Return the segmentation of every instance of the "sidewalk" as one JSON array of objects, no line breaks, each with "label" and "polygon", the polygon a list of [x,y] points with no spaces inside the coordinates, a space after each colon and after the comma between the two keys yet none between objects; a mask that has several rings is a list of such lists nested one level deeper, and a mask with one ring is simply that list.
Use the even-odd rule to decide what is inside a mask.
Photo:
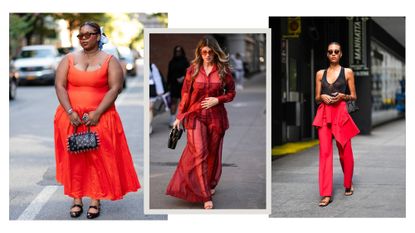
[{"label": "sidewalk", "polygon": [[[265,73],[260,73],[245,81],[244,90],[238,92],[233,102],[225,104],[231,126],[225,134],[222,161],[223,165],[222,176],[213,199],[215,209],[265,209],[266,195],[266,136],[265,127],[266,120],[265,109],[266,105],[265,98]],[[186,143],[186,134],[182,136],[175,150],[167,149],[167,142],[169,130],[168,121],[169,114],[165,113],[154,118],[153,125],[153,133],[150,137],[150,209],[201,209],[203,204],[186,202],[176,198],[165,195],[167,185],[176,167],[182,151]]]},{"label": "sidewalk", "polygon": [[[333,149],[334,155],[333,201],[329,206],[322,208],[317,205],[320,199],[318,188],[318,158],[319,150],[317,146],[293,155],[282,157],[273,161],[272,168],[272,212],[271,217],[405,217],[406,193],[405,131],[405,120],[400,120],[375,128],[370,136],[356,136],[352,141],[355,162],[354,175],[353,179],[355,190],[354,194],[349,197],[344,196],[343,175],[338,158],[337,149]],[[334,143],[332,147],[336,148]]]}]

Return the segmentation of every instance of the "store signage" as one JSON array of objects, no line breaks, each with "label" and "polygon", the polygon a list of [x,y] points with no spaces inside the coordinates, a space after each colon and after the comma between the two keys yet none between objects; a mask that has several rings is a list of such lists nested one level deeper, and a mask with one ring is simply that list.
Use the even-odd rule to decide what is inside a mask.
[{"label": "store signage", "polygon": [[369,76],[369,70],[367,64],[368,64],[367,57],[367,32],[366,21],[369,19],[366,17],[348,17],[349,23],[349,53],[350,51],[349,60],[350,68],[352,68],[356,76]]}]

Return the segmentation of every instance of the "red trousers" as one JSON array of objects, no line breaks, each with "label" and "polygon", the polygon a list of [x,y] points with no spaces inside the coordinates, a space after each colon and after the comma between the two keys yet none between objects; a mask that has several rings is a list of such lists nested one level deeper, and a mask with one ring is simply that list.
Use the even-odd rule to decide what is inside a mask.
[{"label": "red trousers", "polygon": [[183,152],[175,172],[168,185],[166,194],[192,202],[205,202],[211,200],[211,194],[210,190],[215,188],[220,178],[222,170],[222,152],[223,138],[224,134],[219,133],[213,129],[213,125],[209,124],[208,121],[201,120],[196,120],[194,129],[187,129],[187,144]]},{"label": "red trousers", "polygon": [[[331,124],[326,124],[323,126],[318,128],[319,146],[320,151],[319,160],[319,190],[321,196],[332,196],[333,182],[333,146],[332,139],[333,135],[332,133]],[[353,153],[352,151],[351,140],[347,140],[349,141],[342,147],[340,143],[336,141],[337,146],[339,153],[339,157],[341,165],[344,175],[344,188],[350,188],[352,184],[353,171],[354,165]]]}]

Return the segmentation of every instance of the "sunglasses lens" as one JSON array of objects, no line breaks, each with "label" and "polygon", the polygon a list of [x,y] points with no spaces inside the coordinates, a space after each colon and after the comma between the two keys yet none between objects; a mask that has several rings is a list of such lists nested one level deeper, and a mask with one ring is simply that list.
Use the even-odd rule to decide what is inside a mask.
[{"label": "sunglasses lens", "polygon": [[328,50],[328,54],[332,55],[330,54],[337,54],[335,55],[339,54],[339,52],[341,51],[337,50],[332,51],[334,50]]},{"label": "sunglasses lens", "polygon": [[212,50],[208,51],[204,50],[202,51],[202,55],[204,55],[205,56],[209,54],[210,55],[214,54],[213,53],[213,51]]},{"label": "sunglasses lens", "polygon": [[81,40],[81,39],[85,38],[83,39],[88,39],[92,36],[90,35],[94,35],[98,33],[93,33],[87,32],[83,34],[81,33],[77,35],[77,38]]}]

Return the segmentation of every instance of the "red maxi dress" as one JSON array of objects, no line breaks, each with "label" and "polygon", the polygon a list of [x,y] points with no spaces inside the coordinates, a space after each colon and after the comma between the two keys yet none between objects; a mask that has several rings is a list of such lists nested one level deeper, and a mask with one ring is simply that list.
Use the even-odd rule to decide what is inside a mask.
[{"label": "red maxi dress", "polygon": [[[59,105],[56,110],[54,122],[55,155],[56,159],[56,178],[59,183],[63,184],[64,188],[64,194],[74,198],[89,197],[95,199],[106,199],[113,200],[122,199],[127,192],[132,192],[136,191],[141,187],[137,177],[120,118],[114,105],[108,108],[102,115],[96,126],[91,126],[91,131],[97,132],[100,138],[100,147],[96,150],[75,154],[69,153],[66,148],[66,140],[68,136],[73,133],[73,126],[71,125],[69,117],[63,107]],[[69,55],[69,66],[67,78],[67,91],[72,108],[81,118],[83,114],[96,109],[109,89],[108,82],[108,65],[112,55],[108,56],[100,69],[93,71],[82,71],[74,67],[73,56]],[[83,125],[78,127],[78,131],[84,131],[86,127]]]},{"label": "red maxi dress", "polygon": [[[191,202],[204,202],[212,200],[210,190],[215,188],[219,181],[222,169],[222,148],[225,131],[229,128],[229,124],[226,110],[223,104],[233,100],[235,96],[235,87],[233,79],[230,73],[222,81],[218,72],[218,68],[214,66],[208,76],[202,66],[197,76],[193,78],[193,83],[191,76],[195,66],[190,66],[187,71],[182,89],[182,99],[179,105],[177,118],[182,121],[184,126],[187,131],[187,142],[175,172],[170,181],[166,190],[166,194]],[[208,109],[201,109],[201,102],[207,97],[217,97],[219,101],[217,105]]]}]

